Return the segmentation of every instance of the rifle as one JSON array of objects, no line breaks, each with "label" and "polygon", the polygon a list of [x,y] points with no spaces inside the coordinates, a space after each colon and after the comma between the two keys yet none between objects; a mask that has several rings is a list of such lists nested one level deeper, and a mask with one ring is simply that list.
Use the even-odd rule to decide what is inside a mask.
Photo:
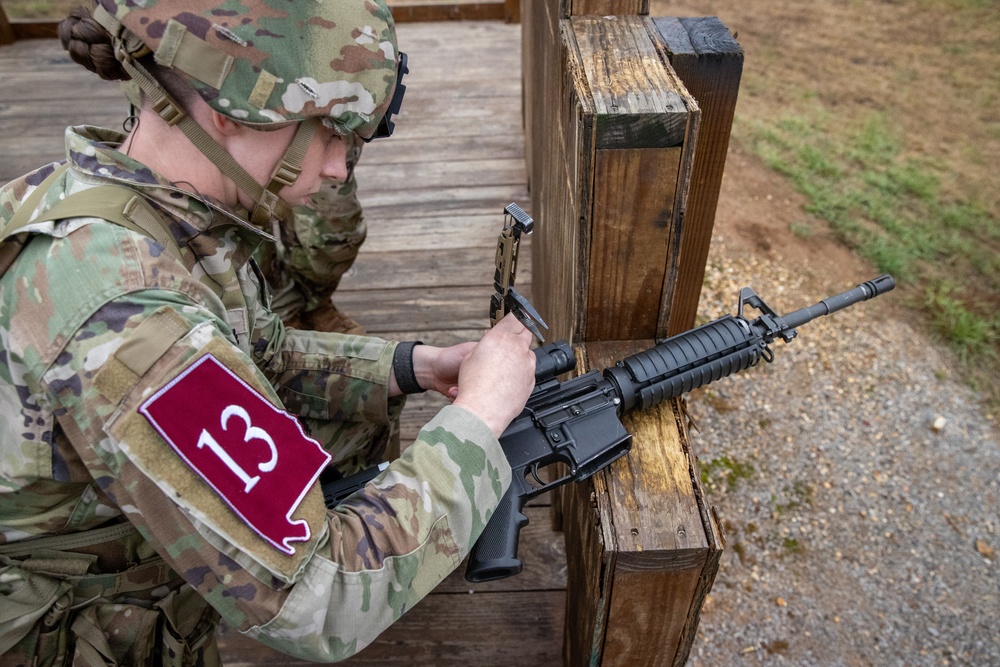
[{"label": "rifle", "polygon": [[[769,346],[776,338],[790,343],[802,324],[893,290],[895,283],[891,276],[883,275],[849,290],[781,317],[749,287],[741,289],[736,315],[727,315],[691,330],[660,341],[655,347],[628,357],[601,371],[595,370],[560,383],[556,377],[575,368],[575,354],[564,340],[537,348],[536,385],[524,409],[499,438],[513,472],[511,485],[471,551],[465,577],[469,582],[483,582],[515,575],[523,568],[517,557],[519,532],[529,521],[521,511],[528,500],[568,482],[584,480],[628,453],[632,438],[621,423],[621,417],[634,410],[643,410],[756,365],[762,359],[770,363],[775,358]],[[569,471],[560,478],[545,483],[538,472],[554,463],[565,463]],[[744,314],[746,306],[759,310],[760,316],[750,321]]]},{"label": "rifle", "polygon": [[[512,469],[512,482],[470,554],[465,577],[469,582],[483,582],[519,574],[523,565],[517,558],[519,532],[529,521],[522,511],[525,502],[565,483],[583,481],[628,453],[632,438],[621,423],[621,417],[634,410],[643,410],[756,365],[762,359],[770,364],[775,357],[769,346],[778,338],[787,343],[796,338],[798,326],[894,289],[893,277],[885,275],[781,317],[748,286],[741,289],[736,315],[727,315],[688,331],[660,341],[655,347],[628,357],[601,371],[597,370],[560,382],[557,377],[576,368],[574,352],[566,341],[557,341],[536,349],[536,385],[525,407],[500,437],[500,443]],[[380,468],[373,468],[343,479],[320,479],[327,506],[331,508],[379,474]],[[539,472],[555,463],[565,463],[569,471],[556,481],[542,482]],[[743,313],[748,306],[762,313],[751,321]]]},{"label": "rifle", "polygon": [[[796,338],[798,326],[892,290],[896,286],[892,276],[884,275],[782,317],[748,286],[741,289],[735,315],[726,315],[704,325],[663,340],[650,349],[625,358],[603,372],[597,370],[560,382],[557,377],[574,369],[577,360],[567,341],[559,341],[536,348],[536,385],[520,415],[513,420],[498,440],[512,469],[512,482],[470,553],[465,578],[474,583],[509,577],[520,572],[523,566],[517,555],[520,530],[529,522],[522,510],[526,501],[571,481],[583,481],[628,453],[633,439],[621,423],[621,417],[634,410],[643,410],[756,365],[762,359],[769,363],[775,358],[769,344],[780,338],[785,344]],[[498,242],[490,317],[492,325],[510,311],[542,341],[534,320],[546,327],[540,316],[513,287],[520,236],[532,232],[532,219],[514,203],[505,208],[505,223]],[[331,508],[379,474],[381,468],[372,468],[342,479],[330,469],[320,478],[326,504]],[[557,463],[565,464],[569,472],[554,481],[542,481],[540,472]],[[747,306],[761,313],[751,321],[744,314]]]}]

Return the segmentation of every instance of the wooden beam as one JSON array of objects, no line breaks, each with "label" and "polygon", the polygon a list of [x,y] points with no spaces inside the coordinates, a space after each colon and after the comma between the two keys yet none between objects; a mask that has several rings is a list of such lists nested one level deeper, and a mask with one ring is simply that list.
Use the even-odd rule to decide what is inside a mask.
[{"label": "wooden beam", "polygon": [[532,163],[532,213],[537,223],[533,237],[535,305],[549,324],[552,338],[566,338],[572,342],[663,337],[676,273],[677,254],[699,110],[679,79],[661,58],[648,33],[644,16],[603,17],[587,16],[560,20],[561,58],[532,98],[537,115],[530,131],[541,143]]},{"label": "wooden beam", "polygon": [[425,0],[389,0],[388,4],[391,8],[394,20],[398,23],[415,22],[465,20],[507,20],[508,9],[506,0],[491,0],[464,2]]},{"label": "wooden beam", "polygon": [[666,327],[668,336],[678,334],[694,326],[712,234],[740,83],[744,56],[742,49],[717,17],[677,18],[652,18],[654,40],[701,109],[701,118],[690,186],[683,225],[684,229],[679,251],[678,274],[670,308],[670,324]]},{"label": "wooden beam", "polygon": [[[723,544],[713,513],[706,504],[679,401],[670,401],[650,410],[625,416],[623,424],[634,440],[629,454],[584,484],[569,485],[562,497],[564,530],[568,555],[567,608],[565,647],[566,665],[679,666],[685,663],[696,632],[701,606],[714,581]],[[652,341],[586,343],[578,353],[583,371],[604,368],[652,345]]]}]

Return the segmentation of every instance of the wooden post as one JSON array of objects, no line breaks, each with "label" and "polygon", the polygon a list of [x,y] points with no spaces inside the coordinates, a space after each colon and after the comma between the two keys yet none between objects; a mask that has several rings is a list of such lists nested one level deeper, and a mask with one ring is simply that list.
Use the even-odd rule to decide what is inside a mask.
[{"label": "wooden post", "polygon": [[[563,500],[563,522],[567,553],[573,556],[568,567],[566,629],[564,640],[565,665],[635,666],[679,666],[685,663],[697,630],[700,610],[717,572],[724,541],[713,512],[706,504],[680,404],[675,400],[650,410],[626,416],[623,423],[634,439],[630,455],[592,477],[592,484],[567,485]],[[577,351],[584,370],[600,369],[652,345],[652,340],[611,343],[586,343]]]},{"label": "wooden post", "polygon": [[681,18],[652,18],[660,48],[701,109],[701,119],[679,253],[678,273],[669,314],[668,336],[678,334],[694,326],[721,186],[743,65],[743,50],[717,17]]},{"label": "wooden post", "polygon": [[[700,289],[729,136],[743,55],[717,19],[661,19],[612,13],[601,0],[522,0],[523,91],[529,177],[536,228],[532,238],[532,289],[535,305],[550,324],[550,337],[574,340],[582,369],[601,368],[653,344],[653,339],[690,328]],[[716,519],[706,504],[678,400],[626,419],[626,429],[635,436],[631,454],[585,483],[563,487],[554,500],[555,523],[565,531],[568,559],[567,607],[564,658],[566,665],[682,665],[691,650],[703,601],[715,578],[723,543]],[[685,82],[703,94],[713,113],[706,148],[700,148],[705,113]]]},{"label": "wooden post", "polygon": [[533,208],[538,211],[535,200],[539,188],[533,188],[532,184],[540,181],[541,175],[536,172],[535,154],[544,155],[546,144],[546,128],[550,127],[542,91],[550,90],[558,79],[561,49],[559,31],[559,21],[572,16],[648,15],[649,0],[521,0],[522,48],[522,96],[526,145],[525,151],[528,185],[533,194]]},{"label": "wooden post", "polygon": [[542,122],[532,130],[538,135],[542,158],[533,163],[532,214],[538,222],[532,240],[534,304],[550,326],[551,337],[579,341],[663,338],[676,274],[684,207],[700,110],[669,65],[663,62],[650,36],[648,19],[636,16],[606,17],[587,16],[560,20],[561,57],[542,90],[545,98],[536,100]]}]

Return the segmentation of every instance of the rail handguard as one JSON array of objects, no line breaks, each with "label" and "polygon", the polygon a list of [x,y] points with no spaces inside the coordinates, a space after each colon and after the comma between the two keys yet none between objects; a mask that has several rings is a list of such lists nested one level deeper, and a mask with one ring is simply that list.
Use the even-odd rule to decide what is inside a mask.
[{"label": "rail handguard", "polygon": [[[469,582],[483,582],[518,574],[523,566],[517,556],[520,530],[529,522],[522,510],[526,501],[569,481],[582,481],[627,453],[632,441],[619,419],[628,412],[653,407],[664,401],[756,365],[762,358],[769,363],[775,358],[769,346],[777,337],[788,343],[798,334],[796,328],[814,319],[890,291],[896,286],[891,276],[884,275],[814,305],[779,317],[751,288],[742,288],[736,315],[728,315],[660,342],[655,347],[628,357],[602,372],[595,370],[560,383],[556,377],[575,368],[573,349],[563,340],[536,349],[536,386],[524,409],[499,438],[513,472],[513,481],[471,552],[465,577]],[[565,463],[570,472],[556,481],[542,482],[539,472],[556,462]],[[761,312],[753,321],[743,315],[747,305]]]}]

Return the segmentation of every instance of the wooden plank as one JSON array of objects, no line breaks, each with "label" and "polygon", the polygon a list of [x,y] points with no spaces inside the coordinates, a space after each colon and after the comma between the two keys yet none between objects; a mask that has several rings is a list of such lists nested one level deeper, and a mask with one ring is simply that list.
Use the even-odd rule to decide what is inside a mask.
[{"label": "wooden plank", "polygon": [[582,15],[646,15],[649,11],[649,0],[523,0],[521,9],[522,21],[522,92],[525,135],[527,145],[525,157],[529,184],[542,182],[542,175],[536,172],[534,153],[545,155],[546,142],[543,128],[553,128],[549,114],[547,93],[559,78],[560,50],[559,22],[563,19]]},{"label": "wooden plank", "polygon": [[[593,477],[587,490],[574,490],[563,496],[567,553],[583,555],[569,561],[567,604],[570,609],[587,610],[579,619],[567,619],[566,650],[568,664],[617,665],[683,665],[697,626],[698,611],[717,571],[721,539],[704,505],[704,498],[678,402],[669,402],[650,410],[625,416],[623,423],[634,440],[629,455]],[[652,340],[585,344],[581,372],[593,368],[603,368],[652,344]]]},{"label": "wooden plank", "polygon": [[[559,648],[553,637],[558,635],[563,619],[563,593],[559,591],[532,591],[518,594],[498,593],[431,595],[423,600],[361,652],[340,664],[411,667],[419,664],[461,667],[472,665],[487,667],[550,667],[560,662]],[[220,630],[220,648],[224,664],[228,667],[284,666],[314,664],[294,659],[267,648],[227,628]]]},{"label": "wooden plank", "polygon": [[[393,290],[401,288],[432,288],[440,285],[442,276],[446,276],[449,285],[454,287],[477,286],[492,289],[494,272],[492,263],[485,261],[488,251],[459,253],[431,252],[424,250],[399,251],[360,254],[344,280],[345,288],[355,285],[367,290]],[[529,256],[518,262],[519,275],[518,284],[529,281],[531,269]]]},{"label": "wooden plank", "polygon": [[684,231],[679,250],[678,274],[667,329],[668,336],[681,333],[694,325],[713,229],[743,66],[743,50],[717,17],[676,18],[651,18],[654,38],[701,109],[701,118],[684,221]]},{"label": "wooden plank", "polygon": [[524,149],[521,132],[517,131],[507,134],[492,132],[473,135],[450,135],[439,137],[431,143],[422,138],[393,136],[390,140],[382,142],[374,142],[363,148],[362,165],[404,164],[423,163],[434,160],[446,160],[458,161],[471,156],[483,155],[493,157],[499,160],[524,159]]},{"label": "wooden plank", "polygon": [[475,21],[494,20],[503,21],[507,19],[507,11],[504,0],[500,0],[476,2],[455,2],[451,0],[389,0],[388,4],[392,10],[393,18],[397,23],[414,22],[465,21]]},{"label": "wooden plank", "polygon": [[603,213],[600,223],[593,226],[589,251],[589,283],[585,288],[585,340],[638,339],[656,330],[661,308],[664,267],[669,265],[670,237],[663,234],[675,221],[673,203],[681,155],[680,148],[596,150],[595,182],[617,185],[596,189],[594,196],[594,211]]},{"label": "wooden plank", "polygon": [[521,10],[521,4],[520,0],[504,0],[504,20],[508,23],[516,23],[520,22]]},{"label": "wooden plank", "polygon": [[[492,290],[486,286],[464,287],[437,286],[432,290],[424,287],[387,290],[362,290],[352,289],[354,278],[346,275],[341,287],[337,291],[336,302],[338,307],[350,314],[369,331],[385,334],[401,331],[425,331],[447,328],[482,331],[488,322],[488,300]],[[442,275],[441,282],[447,279]]]},{"label": "wooden plank", "polygon": [[550,86],[558,95],[540,102],[548,108],[540,117],[547,126],[532,130],[545,135],[546,151],[537,155],[532,176],[542,186],[532,190],[532,202],[538,223],[533,244],[537,270],[534,275],[539,312],[549,321],[553,336],[573,341],[662,337],[673,284],[698,110],[679,79],[661,59],[648,34],[643,17],[576,17],[560,23],[562,49],[559,86]]},{"label": "wooden plank", "polygon": [[593,15],[601,16],[647,15],[649,11],[649,0],[563,0],[566,7],[564,18]]},{"label": "wooden plank", "polygon": [[581,97],[585,113],[595,114],[595,147],[599,149],[676,147],[683,144],[689,116],[683,88],[670,70],[663,67],[654,43],[649,39],[641,18],[627,17],[579,17],[570,20],[571,33],[579,53],[580,76],[585,83],[587,95]]}]

